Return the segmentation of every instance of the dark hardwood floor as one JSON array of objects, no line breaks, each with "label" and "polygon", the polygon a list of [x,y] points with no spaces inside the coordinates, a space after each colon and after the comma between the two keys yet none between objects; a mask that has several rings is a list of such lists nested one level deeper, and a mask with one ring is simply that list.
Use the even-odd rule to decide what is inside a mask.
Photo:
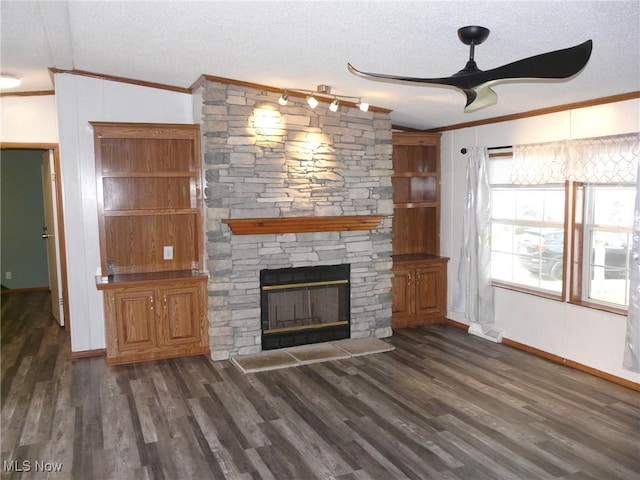
[{"label": "dark hardwood floor", "polygon": [[392,352],[256,374],[241,374],[230,362],[212,362],[203,356],[120,366],[106,366],[102,357],[69,361],[66,333],[51,319],[48,293],[2,295],[1,428],[2,478],[149,479],[377,479],[640,479],[640,395],[634,391],[505,346],[473,337],[458,329],[444,325],[398,330],[390,341],[397,349]]}]

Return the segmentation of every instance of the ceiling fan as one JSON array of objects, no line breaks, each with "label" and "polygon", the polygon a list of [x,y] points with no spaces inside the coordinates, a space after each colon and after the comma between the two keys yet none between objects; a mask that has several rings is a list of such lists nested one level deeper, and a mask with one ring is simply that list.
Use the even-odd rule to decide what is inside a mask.
[{"label": "ceiling fan", "polygon": [[489,29],[481,26],[466,26],[458,29],[458,37],[466,45],[470,45],[470,53],[468,61],[463,69],[449,77],[437,78],[420,78],[373,73],[359,71],[350,64],[348,66],[349,72],[375,80],[398,81],[452,86],[461,90],[465,93],[467,100],[464,111],[472,112],[484,107],[497,103],[497,94],[489,87],[495,84],[510,80],[545,79],[564,79],[574,75],[584,68],[590,57],[592,49],[592,40],[588,40],[581,44],[568,48],[541,54],[520,60],[487,71],[479,70],[474,59],[475,46],[484,42],[490,33]]}]

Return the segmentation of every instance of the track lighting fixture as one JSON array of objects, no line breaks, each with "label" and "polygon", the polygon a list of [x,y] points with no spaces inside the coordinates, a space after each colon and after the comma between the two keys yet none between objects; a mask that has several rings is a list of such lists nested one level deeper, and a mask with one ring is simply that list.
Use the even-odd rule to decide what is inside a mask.
[{"label": "track lighting fixture", "polygon": [[349,106],[354,106],[358,108],[363,112],[367,112],[369,108],[369,104],[361,101],[360,97],[331,94],[331,86],[325,85],[318,85],[315,91],[302,89],[298,89],[284,90],[283,94],[279,97],[278,102],[281,106],[286,106],[289,98],[289,91],[298,97],[305,95],[306,102],[314,110],[319,104],[321,100],[329,103],[328,111],[337,112],[343,100],[350,104]]}]

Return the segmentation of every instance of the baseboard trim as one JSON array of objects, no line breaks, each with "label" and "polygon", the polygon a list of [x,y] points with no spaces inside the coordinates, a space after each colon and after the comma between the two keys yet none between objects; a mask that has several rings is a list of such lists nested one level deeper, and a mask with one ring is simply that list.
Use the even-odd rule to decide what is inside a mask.
[{"label": "baseboard trim", "polygon": [[95,349],[93,350],[89,350],[73,352],[70,353],[69,358],[73,360],[98,356],[106,356],[106,349]]},{"label": "baseboard trim", "polygon": [[[596,369],[574,361],[550,353],[507,338],[503,337],[502,342],[503,345],[518,349],[534,355],[569,367],[611,382],[631,389],[640,392],[640,384]],[[444,323],[468,331],[469,326],[467,324],[446,318]]]},{"label": "baseboard trim", "polygon": [[469,325],[465,324],[466,323],[459,322],[448,318],[444,318],[444,323],[448,324],[457,328],[462,329],[466,331],[468,331]]},{"label": "baseboard trim", "polygon": [[8,289],[4,289],[0,290],[0,295],[19,293],[47,292],[50,291],[50,290],[48,286],[45,286],[41,287],[34,287],[22,288]]},{"label": "baseboard trim", "polygon": [[618,376],[612,375],[607,373],[585,365],[559,356],[515,341],[507,338],[503,338],[502,343],[507,346],[528,352],[537,356],[578,370],[631,389],[640,392],[640,383],[636,383]]}]

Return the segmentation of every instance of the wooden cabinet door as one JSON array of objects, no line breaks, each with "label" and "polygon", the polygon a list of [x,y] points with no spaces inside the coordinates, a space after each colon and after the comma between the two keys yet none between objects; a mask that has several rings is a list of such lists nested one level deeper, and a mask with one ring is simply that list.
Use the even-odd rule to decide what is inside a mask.
[{"label": "wooden cabinet door", "polygon": [[442,287],[446,280],[442,265],[438,264],[422,267],[417,267],[415,271],[416,275],[415,283],[416,307],[415,313],[418,315],[429,315],[431,316],[444,314],[443,309],[443,300]]},{"label": "wooden cabinet door", "polygon": [[157,347],[157,337],[154,289],[114,292],[115,322],[117,341],[117,352],[124,353],[143,352],[148,349]]},{"label": "wooden cabinet door", "polygon": [[412,279],[412,268],[398,268],[393,270],[392,287],[392,313],[399,316],[412,314],[414,309],[414,297]]},{"label": "wooden cabinet door", "polygon": [[197,286],[187,286],[176,288],[166,288],[161,290],[160,294],[162,298],[162,344],[172,346],[190,344],[199,345],[201,341],[201,301],[199,293],[201,289]]}]

